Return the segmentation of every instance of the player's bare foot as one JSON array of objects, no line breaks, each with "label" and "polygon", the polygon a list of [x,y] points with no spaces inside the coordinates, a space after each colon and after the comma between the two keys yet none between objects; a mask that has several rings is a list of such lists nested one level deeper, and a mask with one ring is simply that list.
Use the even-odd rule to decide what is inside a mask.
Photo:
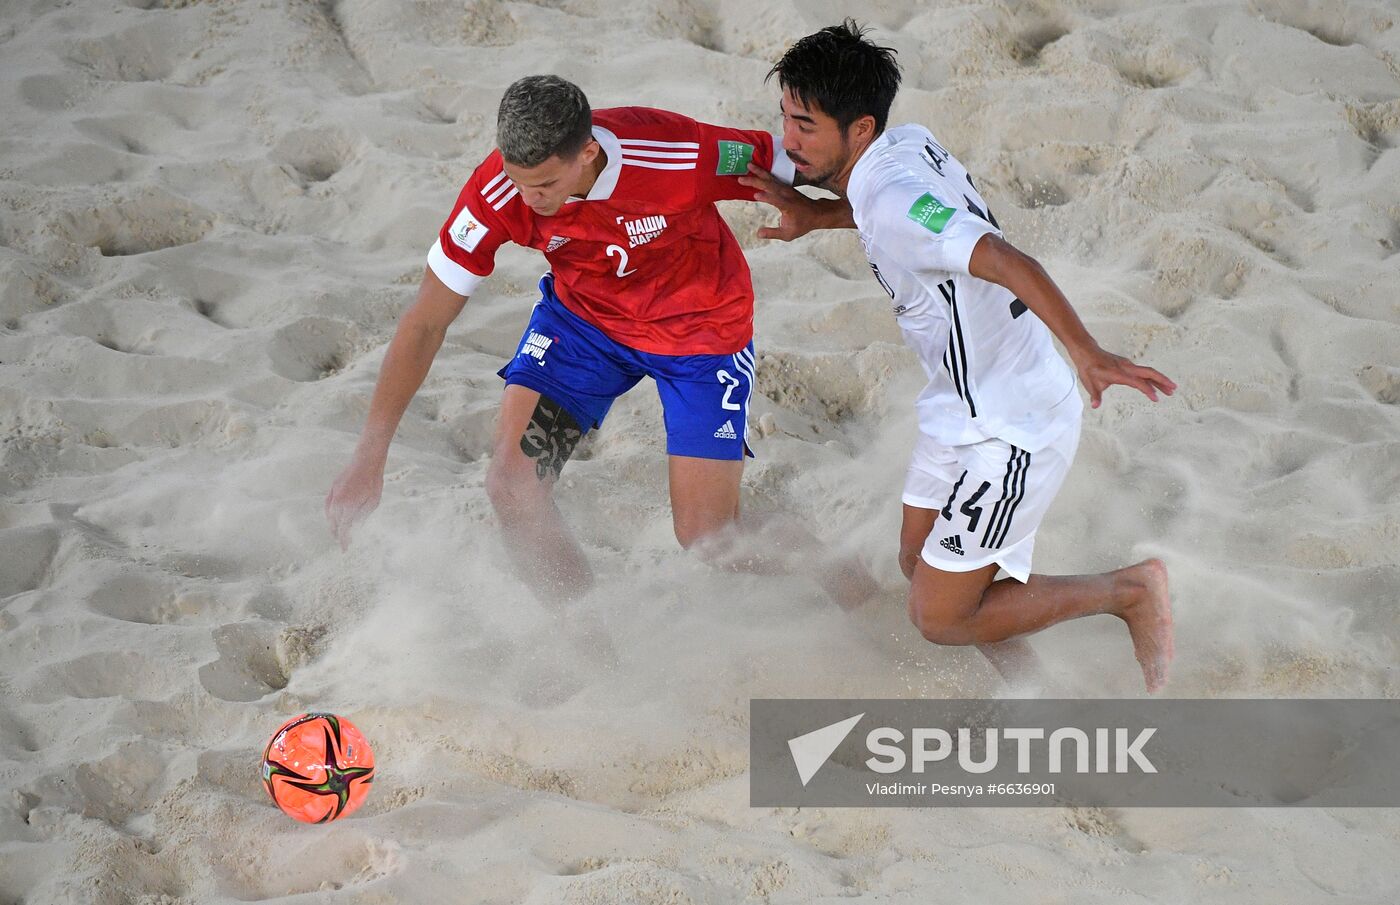
[{"label": "player's bare foot", "polygon": [[1135,655],[1142,668],[1148,692],[1155,693],[1166,685],[1170,663],[1174,654],[1174,629],[1168,589],[1168,573],[1163,561],[1153,558],[1114,572],[1122,604],[1117,614],[1127,623],[1135,651]]}]

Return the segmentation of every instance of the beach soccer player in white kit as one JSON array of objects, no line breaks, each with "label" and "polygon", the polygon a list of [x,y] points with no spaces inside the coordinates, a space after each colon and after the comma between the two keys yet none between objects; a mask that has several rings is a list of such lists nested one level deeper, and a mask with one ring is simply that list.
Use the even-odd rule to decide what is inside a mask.
[{"label": "beach soccer player in white kit", "polygon": [[[745,181],[783,214],[779,226],[759,231],[764,238],[792,239],[816,228],[856,228],[875,277],[890,297],[894,316],[930,379],[916,402],[920,430],[905,483],[900,565],[911,582],[910,617],[926,639],[939,644],[978,645],[1005,674],[1030,654],[1020,637],[1071,618],[1107,613],[1125,620],[1149,692],[1164,686],[1174,646],[1165,566],[1156,558],[1101,575],[1051,576],[1030,572],[1036,530],[1071,466],[1079,438],[1082,408],[1075,371],[1096,408],[1106,387],[1117,384],[1136,388],[1153,400],[1176,389],[1167,376],[1101,349],[1040,265],[1005,241],[994,217],[964,167],[921,125],[884,126],[901,77],[893,52],[866,39],[856,23],[849,20],[797,41],[773,68],[783,93],[784,149],[797,168],[797,182],[829,189],[841,200],[813,200],[754,168]],[[1052,345],[1052,334],[1062,342],[1075,366],[1071,371]],[[999,568],[1011,578],[994,580]]]}]

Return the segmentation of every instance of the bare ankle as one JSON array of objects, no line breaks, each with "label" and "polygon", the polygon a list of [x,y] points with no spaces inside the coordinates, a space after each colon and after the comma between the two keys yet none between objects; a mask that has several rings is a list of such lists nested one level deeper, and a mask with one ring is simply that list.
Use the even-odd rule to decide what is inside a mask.
[{"label": "bare ankle", "polygon": [[1149,595],[1147,585],[1137,573],[1136,567],[1129,567],[1111,573],[1112,587],[1111,599],[1112,603],[1110,612],[1120,617],[1125,617],[1131,610],[1145,601]]},{"label": "bare ankle", "polygon": [[1165,582],[1165,566],[1159,559],[1149,559],[1110,573],[1113,583],[1112,597],[1114,604],[1113,612],[1121,617],[1132,611],[1137,606],[1154,603],[1154,586]]}]

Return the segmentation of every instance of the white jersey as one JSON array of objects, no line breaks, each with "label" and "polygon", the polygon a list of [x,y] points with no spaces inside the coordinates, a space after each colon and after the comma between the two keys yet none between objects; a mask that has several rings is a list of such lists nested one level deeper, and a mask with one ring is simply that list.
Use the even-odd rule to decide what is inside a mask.
[{"label": "white jersey", "polygon": [[918,355],[930,381],[916,401],[921,431],[945,445],[958,446],[995,438],[1032,452],[1040,450],[1077,421],[1082,409],[1074,373],[1056,351],[1049,328],[1005,287],[971,276],[968,267],[973,248],[985,233],[1002,234],[964,167],[922,126],[911,124],[886,130],[859,158],[850,177],[847,194],[871,270],[893,301],[893,310],[907,343]]}]

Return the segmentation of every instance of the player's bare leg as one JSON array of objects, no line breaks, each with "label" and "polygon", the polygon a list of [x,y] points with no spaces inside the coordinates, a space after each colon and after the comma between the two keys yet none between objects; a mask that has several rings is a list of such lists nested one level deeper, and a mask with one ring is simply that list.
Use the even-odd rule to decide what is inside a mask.
[{"label": "player's bare leg", "polygon": [[[1007,683],[1015,684],[1044,675],[1043,667],[1030,644],[1023,639],[1012,638],[1001,642],[981,643],[976,646]],[[921,559],[921,551],[939,514],[937,510],[925,509],[904,504],[900,541],[899,565],[906,578],[912,581],[916,563]]]},{"label": "player's bare leg", "polygon": [[[668,460],[669,490],[675,536],[683,548],[690,549],[734,523],[738,517],[743,462],[671,455]],[[710,551],[703,549],[696,552],[705,554]]]},{"label": "player's bare leg", "polygon": [[582,435],[576,424],[557,404],[531,389],[518,385],[506,386],[486,480],[487,493],[496,512],[515,570],[545,603],[579,598],[592,587],[592,571],[553,501],[552,490],[563,467]]},{"label": "player's bare leg", "polygon": [[910,600],[910,617],[926,638],[936,643],[958,645],[999,642],[1034,632],[1069,619],[1098,614],[1113,614],[1126,622],[1149,693],[1164,687],[1173,651],[1173,628],[1165,564],[1153,558],[1110,573],[1076,576],[1031,575],[1025,584],[1009,579],[993,582],[996,565],[963,574],[934,569],[921,559],[915,563]]},{"label": "player's bare leg", "polygon": [[740,484],[744,462],[681,456],[669,456],[670,492],[674,527],[678,541],[716,567],[759,574],[813,573],[829,596],[845,609],[861,605],[879,590],[866,568],[854,557],[833,557],[820,540],[800,525],[796,519],[780,513],[749,513],[740,518]]}]

